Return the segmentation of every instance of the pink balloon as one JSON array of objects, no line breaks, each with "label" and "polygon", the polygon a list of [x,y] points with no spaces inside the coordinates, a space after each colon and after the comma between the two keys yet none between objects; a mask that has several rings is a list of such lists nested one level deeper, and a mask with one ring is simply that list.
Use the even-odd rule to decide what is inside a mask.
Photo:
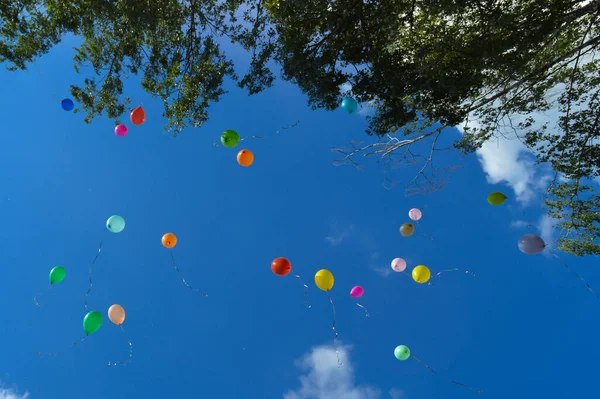
[{"label": "pink balloon", "polygon": [[128,132],[128,130],[127,126],[123,124],[120,124],[115,127],[115,133],[116,135],[121,137],[125,136]]},{"label": "pink balloon", "polygon": [[364,289],[360,286],[356,286],[352,288],[350,292],[350,296],[354,298],[358,298],[362,296],[364,293]]},{"label": "pink balloon", "polygon": [[394,258],[391,264],[392,269],[397,272],[402,272],[406,269],[407,265],[406,261],[404,259],[400,258]]},{"label": "pink balloon", "polygon": [[416,221],[420,220],[422,216],[422,212],[417,208],[414,208],[409,211],[409,216],[411,220]]}]

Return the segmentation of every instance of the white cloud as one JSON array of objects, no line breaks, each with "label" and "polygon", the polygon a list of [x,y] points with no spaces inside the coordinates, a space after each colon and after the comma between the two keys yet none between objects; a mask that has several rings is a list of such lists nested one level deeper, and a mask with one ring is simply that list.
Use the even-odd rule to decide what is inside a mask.
[{"label": "white cloud", "polygon": [[488,182],[492,184],[505,183],[513,190],[518,200],[523,203],[529,203],[542,188],[541,181],[549,181],[549,177],[541,176],[536,171],[537,169],[533,155],[527,147],[518,140],[511,140],[502,138],[498,138],[495,142],[487,141],[477,152],[478,158],[487,177]]},{"label": "white cloud", "polygon": [[29,398],[29,393],[26,392],[25,394],[21,395],[17,393],[17,392],[11,389],[0,389],[0,399],[25,399]]},{"label": "white cloud", "polygon": [[334,223],[330,228],[330,232],[328,236],[325,237],[325,240],[329,242],[333,246],[338,246],[354,232],[355,226],[352,224],[344,228],[339,227],[338,223]]},{"label": "white cloud", "polygon": [[338,347],[340,359],[344,366],[338,367],[335,349],[330,346],[320,346],[314,348],[299,361],[297,365],[307,372],[299,377],[300,387],[296,390],[291,390],[283,395],[284,399],[380,399],[382,394],[379,389],[368,385],[356,385],[353,367],[348,357],[351,346]]}]

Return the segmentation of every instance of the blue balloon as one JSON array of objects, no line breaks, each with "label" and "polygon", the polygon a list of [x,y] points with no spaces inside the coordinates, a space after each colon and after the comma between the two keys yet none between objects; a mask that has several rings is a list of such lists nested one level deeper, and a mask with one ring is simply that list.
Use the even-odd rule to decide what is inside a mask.
[{"label": "blue balloon", "polygon": [[61,101],[61,106],[65,111],[69,111],[73,110],[74,106],[74,102],[70,99],[69,100],[68,98]]},{"label": "blue balloon", "polygon": [[354,98],[350,97],[347,97],[343,99],[341,106],[348,114],[352,114],[356,112],[358,109],[358,103]]}]

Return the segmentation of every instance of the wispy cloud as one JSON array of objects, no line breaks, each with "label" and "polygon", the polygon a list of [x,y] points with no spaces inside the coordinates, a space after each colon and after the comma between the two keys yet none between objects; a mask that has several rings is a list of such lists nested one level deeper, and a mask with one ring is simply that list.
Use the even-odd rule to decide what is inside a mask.
[{"label": "wispy cloud", "polygon": [[340,227],[338,223],[335,223],[330,226],[330,233],[324,239],[329,242],[332,246],[338,246],[350,236],[355,230],[355,225],[351,224],[345,227]]},{"label": "wispy cloud", "polygon": [[334,348],[330,346],[319,346],[312,349],[296,363],[305,373],[299,377],[300,385],[298,389],[289,391],[283,395],[283,399],[381,399],[381,390],[369,385],[357,385],[355,381],[354,369],[349,357],[350,346],[338,347],[340,359],[344,364],[339,368]]},{"label": "wispy cloud", "polygon": [[393,271],[391,268],[391,263],[387,265],[384,264],[385,262],[381,260],[379,252],[375,252],[371,254],[369,262],[369,267],[382,277],[388,277]]},{"label": "wispy cloud", "polygon": [[21,395],[19,393],[12,389],[1,389],[0,387],[0,399],[28,399],[29,397],[29,393],[27,392]]},{"label": "wispy cloud", "polygon": [[511,221],[511,227],[514,228],[520,229],[521,228],[530,228],[532,224],[532,223],[527,221],[521,220]]},{"label": "wispy cloud", "polygon": [[390,395],[391,399],[403,399],[407,396],[405,396],[405,392],[403,390],[396,388],[392,388],[389,392],[389,397]]}]

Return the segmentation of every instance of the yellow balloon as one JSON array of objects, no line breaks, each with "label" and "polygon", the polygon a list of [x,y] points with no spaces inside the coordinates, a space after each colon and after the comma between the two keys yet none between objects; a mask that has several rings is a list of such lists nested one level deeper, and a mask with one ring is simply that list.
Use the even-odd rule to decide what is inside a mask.
[{"label": "yellow balloon", "polygon": [[316,273],[315,278],[315,283],[319,289],[324,290],[322,291],[327,291],[331,290],[334,284],[334,278],[333,274],[329,271],[325,269],[321,269]]},{"label": "yellow balloon", "polygon": [[431,272],[430,271],[427,267],[423,265],[420,265],[415,267],[412,271],[412,276],[414,281],[421,284],[425,283],[429,280],[431,276]]}]

